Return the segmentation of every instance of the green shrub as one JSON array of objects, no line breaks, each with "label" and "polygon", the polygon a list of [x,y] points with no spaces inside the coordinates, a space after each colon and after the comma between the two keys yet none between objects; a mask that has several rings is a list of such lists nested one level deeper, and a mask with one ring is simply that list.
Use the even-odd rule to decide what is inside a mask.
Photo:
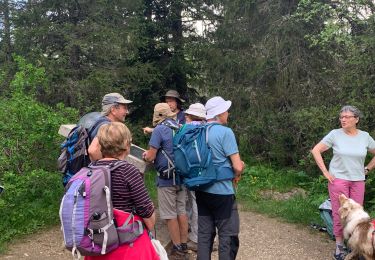
[{"label": "green shrub", "polygon": [[35,170],[21,175],[9,172],[4,174],[0,181],[5,188],[0,198],[0,252],[4,250],[5,244],[15,237],[21,235],[30,234],[37,230],[47,226],[57,224],[59,219],[58,215],[60,200],[63,192],[63,188],[61,184],[61,178],[59,174],[47,172],[42,170]]},{"label": "green shrub", "polygon": [[18,173],[24,173],[36,169],[42,169],[54,171],[56,168],[56,159],[60,151],[58,147],[63,139],[58,133],[59,125],[77,118],[77,113],[74,109],[66,108],[61,104],[57,105],[56,109],[51,108],[36,101],[31,93],[35,89],[38,84],[46,84],[44,77],[44,71],[29,64],[23,64],[23,60],[20,58],[20,71],[16,73],[15,77],[11,83],[12,89],[12,93],[10,98],[0,98],[0,146],[2,149],[0,153],[0,173],[8,171]]}]

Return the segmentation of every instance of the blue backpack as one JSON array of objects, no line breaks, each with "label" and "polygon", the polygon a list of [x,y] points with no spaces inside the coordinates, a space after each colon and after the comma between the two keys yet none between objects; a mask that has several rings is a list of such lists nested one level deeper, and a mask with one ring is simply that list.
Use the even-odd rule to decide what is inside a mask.
[{"label": "blue backpack", "polygon": [[104,123],[109,121],[105,118],[101,118],[89,129],[88,129],[81,125],[78,125],[71,130],[67,138],[61,145],[62,150],[60,155],[58,159],[58,169],[63,175],[63,184],[64,186],[69,182],[70,178],[82,168],[87,166],[91,163],[88,153],[88,148],[91,143],[91,136],[94,130],[101,126]]},{"label": "blue backpack", "polygon": [[319,207],[320,215],[326,227],[326,230],[331,239],[335,240],[333,239],[335,238],[333,232],[333,225],[332,208],[330,199],[328,199],[322,203]]},{"label": "blue backpack", "polygon": [[228,167],[221,167],[212,163],[212,152],[208,142],[208,136],[210,128],[220,124],[212,123],[210,124],[204,124],[200,125],[186,124],[175,134],[173,141],[173,149],[176,173],[181,177],[184,185],[190,190],[198,190],[209,186],[216,182],[226,180],[231,180],[234,175],[232,168]]}]

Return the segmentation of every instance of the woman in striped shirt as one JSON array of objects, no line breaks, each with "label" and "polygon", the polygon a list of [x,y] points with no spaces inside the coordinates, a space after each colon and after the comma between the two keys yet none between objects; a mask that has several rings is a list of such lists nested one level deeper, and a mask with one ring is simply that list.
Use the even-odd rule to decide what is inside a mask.
[{"label": "woman in striped shirt", "polygon": [[[99,256],[86,256],[84,260],[135,259],[160,259],[152,245],[147,230],[153,230],[155,223],[155,219],[154,206],[151,200],[144,184],[143,177],[139,170],[134,165],[127,163],[117,168],[111,172],[111,186],[113,207],[116,209],[115,216],[118,226],[122,224],[131,212],[135,213],[135,220],[141,219],[147,228],[139,238],[131,244],[125,244],[113,251],[105,255]],[[130,151],[131,139],[131,134],[128,128],[123,123],[113,122],[108,124],[101,126],[97,135],[103,157],[104,158],[94,163],[96,165],[108,165],[119,160],[124,160]]]}]

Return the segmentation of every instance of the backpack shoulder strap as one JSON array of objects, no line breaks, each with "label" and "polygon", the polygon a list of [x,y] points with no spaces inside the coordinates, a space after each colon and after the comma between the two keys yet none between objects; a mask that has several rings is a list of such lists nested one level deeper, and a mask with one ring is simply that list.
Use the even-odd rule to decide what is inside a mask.
[{"label": "backpack shoulder strap", "polygon": [[172,129],[173,130],[178,130],[180,128],[179,124],[175,121],[169,118],[166,119],[160,123],[158,124],[164,125]]},{"label": "backpack shoulder strap", "polygon": [[90,141],[92,141],[91,138],[92,133],[99,127],[102,125],[104,124],[102,123],[108,122],[108,118],[107,120],[104,116],[102,117],[100,117],[88,131],[88,135],[90,139]]}]

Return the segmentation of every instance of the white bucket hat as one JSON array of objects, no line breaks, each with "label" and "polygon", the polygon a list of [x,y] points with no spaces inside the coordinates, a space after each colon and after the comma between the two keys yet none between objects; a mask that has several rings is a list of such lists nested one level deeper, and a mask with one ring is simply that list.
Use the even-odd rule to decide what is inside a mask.
[{"label": "white bucket hat", "polygon": [[232,102],[229,100],[227,101],[222,98],[223,97],[217,96],[212,98],[207,101],[205,106],[206,110],[206,119],[212,119],[216,116],[225,112],[228,111],[231,106]]},{"label": "white bucket hat", "polygon": [[186,115],[187,114],[197,116],[197,117],[205,119],[206,117],[206,110],[204,105],[200,103],[194,103],[196,104],[191,104],[188,109],[184,111]]}]

